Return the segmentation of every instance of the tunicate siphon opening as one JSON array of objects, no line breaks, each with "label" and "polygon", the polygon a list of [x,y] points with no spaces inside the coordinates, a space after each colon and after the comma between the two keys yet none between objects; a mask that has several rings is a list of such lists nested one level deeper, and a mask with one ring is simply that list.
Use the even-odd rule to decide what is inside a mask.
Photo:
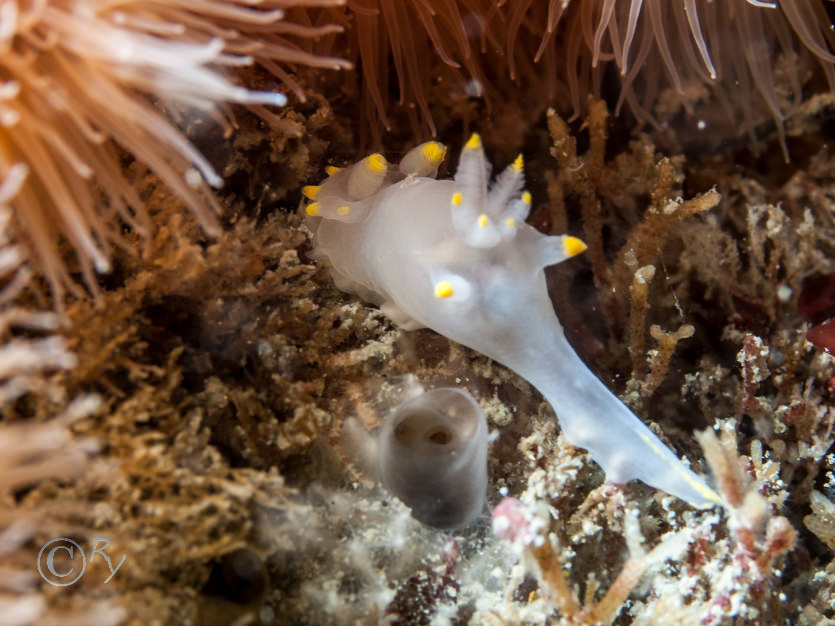
[{"label": "tunicate siphon opening", "polygon": [[429,525],[447,529],[458,528],[475,520],[483,510],[486,496],[487,476],[486,458],[487,450],[487,424],[480,407],[467,392],[452,388],[442,388],[420,394],[398,406],[384,421],[379,433],[378,475],[383,485],[411,508],[415,518]]}]

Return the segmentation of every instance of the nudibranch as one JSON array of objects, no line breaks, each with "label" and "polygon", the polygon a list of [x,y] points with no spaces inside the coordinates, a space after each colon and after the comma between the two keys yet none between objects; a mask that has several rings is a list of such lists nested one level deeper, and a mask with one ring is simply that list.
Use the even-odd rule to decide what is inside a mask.
[{"label": "nudibranch", "polygon": [[425,391],[413,380],[405,398],[385,416],[379,429],[369,434],[357,419],[346,419],[343,434],[343,444],[362,468],[407,505],[416,519],[426,524],[444,529],[457,529],[468,525],[483,515],[486,510],[488,428],[484,414],[474,398],[463,389],[444,387]]},{"label": "nudibranch", "polygon": [[447,150],[441,143],[427,142],[410,150],[396,167],[375,153],[344,169],[330,168],[322,185],[305,187],[303,193],[311,202],[304,207],[315,233],[315,253],[329,261],[336,286],[375,304],[396,323],[406,329],[426,327],[502,363],[533,384],[552,405],[567,441],[589,451],[611,482],[623,483],[635,478],[702,508],[720,503],[721,499],[665,445],[583,364],[566,339],[547,292],[544,268],[572,257],[586,249],[582,241],[572,236],[545,236],[525,223],[532,199],[524,186],[523,158],[519,156],[490,186],[490,168],[477,133],[464,145],[453,181],[434,179]]}]

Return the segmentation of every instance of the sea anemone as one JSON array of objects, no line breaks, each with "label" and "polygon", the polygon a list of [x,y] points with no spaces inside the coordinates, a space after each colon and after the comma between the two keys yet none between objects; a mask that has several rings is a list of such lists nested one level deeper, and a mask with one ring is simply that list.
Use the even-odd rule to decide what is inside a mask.
[{"label": "sea anemone", "polygon": [[[658,0],[633,0],[630,4],[606,0],[602,2],[583,2],[568,31],[581,33],[586,49],[586,68],[593,74],[601,62],[612,61],[618,66],[622,87],[617,109],[625,102],[640,122],[653,122],[652,106],[664,88],[671,87],[680,98],[683,106],[692,112],[684,93],[687,86],[706,85],[728,116],[746,131],[766,113],[778,123],[783,150],[787,153],[781,122],[789,110],[799,105],[802,94],[801,74],[797,70],[778,75],[777,59],[782,58],[800,68],[808,66],[802,61],[813,55],[819,61],[831,87],[835,88],[835,57],[832,53],[835,41],[823,3],[804,0],[787,0],[779,3],[748,0],[713,2],[686,0],[682,3],[671,3]],[[572,99],[576,110],[584,99],[579,89],[573,88]],[[568,72],[580,65],[574,58],[568,57]],[[557,2],[551,0],[551,10],[556,11]]]},{"label": "sea anemone", "polygon": [[48,311],[38,311],[18,306],[16,300],[29,282],[33,273],[28,261],[26,252],[21,245],[15,243],[12,215],[8,205],[24,183],[28,173],[25,164],[16,164],[9,168],[6,178],[0,184],[0,285],[0,383],[0,407],[7,407],[18,398],[30,391],[37,391],[43,394],[55,392],[55,388],[46,381],[45,375],[52,371],[73,368],[77,362],[75,356],[68,351],[65,339],[53,333],[61,322],[55,313]]},{"label": "sea anemone", "polygon": [[[338,23],[344,27],[345,34],[318,38],[313,47],[320,54],[335,55],[349,59],[358,70],[351,78],[359,83],[358,91],[360,132],[371,136],[373,146],[382,146],[382,131],[392,131],[395,113],[406,112],[412,133],[416,136],[436,135],[438,130],[429,105],[434,103],[433,84],[453,85],[457,96],[479,95],[487,80],[484,72],[489,72],[490,65],[481,53],[500,46],[498,39],[492,39],[488,48],[489,16],[498,16],[496,4],[490,0],[403,0],[396,2],[384,0],[348,0],[345,6],[318,11],[304,10],[305,18],[312,24]],[[302,19],[291,13],[296,22]]]},{"label": "sea anemone", "polygon": [[[621,88],[617,109],[625,103],[640,122],[654,123],[653,106],[664,89],[671,87],[688,110],[692,112],[684,91],[688,86],[705,85],[728,116],[748,130],[764,111],[780,124],[791,107],[798,105],[802,95],[801,72],[809,56],[817,57],[832,89],[835,85],[835,41],[823,3],[789,0],[778,3],[749,0],[730,0],[722,2],[695,0],[673,3],[657,0],[633,0],[629,3],[612,0],[578,0],[568,3],[550,0],[545,20],[530,14],[530,3],[518,3],[512,8],[511,25],[522,22],[521,12],[532,29],[531,35],[543,34],[533,60],[537,62],[550,49],[563,50],[564,73],[575,114],[583,109],[587,92],[600,93],[606,63],[615,63],[620,76]],[[796,69],[778,77],[777,60],[783,57]],[[508,47],[509,53],[518,34],[511,30]],[[781,141],[786,151],[781,125]]]},{"label": "sea anemone", "polygon": [[[529,110],[547,102],[572,108],[577,116],[585,110],[587,95],[610,93],[611,78],[620,81],[617,110],[625,106],[641,124],[658,124],[654,109],[663,91],[671,87],[680,106],[693,114],[695,101],[709,93],[728,118],[746,133],[758,122],[769,117],[777,122],[784,151],[782,120],[800,103],[808,60],[817,59],[832,89],[835,85],[835,36],[822,1],[784,0],[778,3],[755,0],[687,0],[678,3],[661,0],[552,0],[548,2],[465,0],[408,1],[391,3],[380,0],[349,0],[349,20],[334,13],[333,19],[348,24],[347,49],[338,51],[357,61],[364,84],[362,115],[366,120],[378,119],[388,130],[391,104],[388,100],[389,66],[394,66],[401,104],[409,111],[412,127],[420,137],[437,134],[429,103],[431,90],[446,89],[448,98],[484,97],[487,107],[501,99],[524,100]],[[328,41],[326,50],[333,51],[333,41]]]},{"label": "sea anemone", "polygon": [[[138,0],[107,2],[99,0],[52,0],[48,2],[0,2],[0,121],[3,131],[0,147],[0,176],[5,176],[18,163],[27,165],[30,175],[11,204],[19,227],[31,248],[33,261],[45,278],[59,308],[67,290],[80,295],[81,288],[64,263],[57,244],[64,238],[75,249],[83,282],[95,292],[97,281],[95,273],[108,271],[111,245],[133,248],[121,233],[126,225],[141,235],[149,233],[149,218],[141,198],[123,175],[118,145],[151,169],[191,210],[209,235],[219,232],[215,214],[219,209],[207,186],[220,187],[223,181],[208,161],[152,102],[184,106],[199,115],[224,122],[217,102],[243,103],[266,115],[264,105],[281,106],[287,101],[283,94],[270,91],[253,91],[231,84],[222,70],[250,64],[254,59],[280,79],[294,86],[281,63],[301,63],[344,68],[344,62],[316,57],[285,40],[285,35],[316,36],[333,30],[284,23],[282,7],[293,4],[287,1],[207,0],[203,2]],[[314,0],[307,5],[333,5],[339,2]]]}]

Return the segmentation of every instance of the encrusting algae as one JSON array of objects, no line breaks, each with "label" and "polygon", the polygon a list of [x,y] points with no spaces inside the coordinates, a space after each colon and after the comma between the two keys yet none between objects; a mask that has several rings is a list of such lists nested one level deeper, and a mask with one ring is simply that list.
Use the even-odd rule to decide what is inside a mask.
[{"label": "encrusting algae", "polygon": [[[835,318],[835,300],[820,288],[835,271],[835,159],[831,146],[833,47],[826,2],[587,1],[537,3],[328,1],[67,2],[2,2],[3,131],[0,196],[0,476],[0,624],[751,624],[825,624],[835,621],[835,451],[835,369],[824,340],[806,334]],[[571,445],[551,407],[527,380],[487,357],[427,329],[403,331],[378,309],[335,288],[299,207],[345,220],[360,219],[360,204],[334,201],[319,181],[376,152],[408,165],[409,174],[447,179],[473,130],[491,162],[524,165],[529,216],[500,227],[536,229],[542,235],[577,233],[587,252],[546,272],[544,280],[568,342],[594,373],[675,456],[708,482],[719,503],[702,511],[643,483],[611,484],[586,450]],[[448,532],[422,524],[343,443],[346,423],[371,431],[385,422],[416,378],[426,390],[457,386],[475,398],[488,423],[486,508],[473,524]],[[86,555],[86,567],[75,584],[56,587],[41,547],[56,538],[71,539]],[[362,178],[343,182],[354,199],[376,186],[384,169],[370,156]],[[449,304],[462,287],[446,275],[431,283],[427,299]],[[138,38],[125,63],[99,34],[115,30]],[[496,216],[485,210],[468,222],[473,245],[485,243]],[[450,191],[449,205],[467,208],[469,188]],[[80,563],[56,557],[57,571]],[[115,94],[108,102],[89,80]],[[407,151],[437,133],[420,153]]]}]

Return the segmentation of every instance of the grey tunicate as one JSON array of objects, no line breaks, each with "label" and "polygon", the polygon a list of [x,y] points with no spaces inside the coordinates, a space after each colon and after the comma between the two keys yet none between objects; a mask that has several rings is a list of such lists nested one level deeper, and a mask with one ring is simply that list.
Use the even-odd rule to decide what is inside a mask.
[{"label": "grey tunicate", "polygon": [[487,485],[487,426],[483,411],[467,392],[453,388],[440,388],[423,393],[400,404],[384,420],[378,436],[378,476],[383,485],[412,509],[413,516],[423,523],[445,529],[459,528],[473,522],[484,510]]}]

